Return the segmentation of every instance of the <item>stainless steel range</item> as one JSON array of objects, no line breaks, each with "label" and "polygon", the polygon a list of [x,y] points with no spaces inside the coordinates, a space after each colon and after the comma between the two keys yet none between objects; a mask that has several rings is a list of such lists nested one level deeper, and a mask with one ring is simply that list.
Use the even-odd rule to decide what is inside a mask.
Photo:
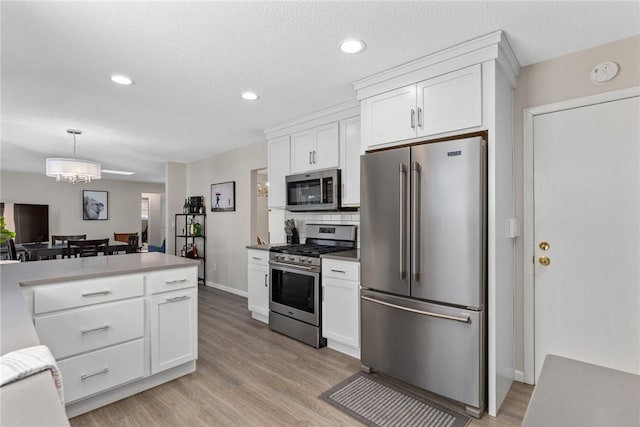
[{"label": "stainless steel range", "polygon": [[305,244],[297,244],[270,248],[270,302],[269,325],[271,329],[318,348],[326,345],[326,340],[322,336],[321,312],[322,288],[320,255],[333,252],[349,250],[356,248],[356,225],[347,225],[308,224],[305,229],[306,235]]}]

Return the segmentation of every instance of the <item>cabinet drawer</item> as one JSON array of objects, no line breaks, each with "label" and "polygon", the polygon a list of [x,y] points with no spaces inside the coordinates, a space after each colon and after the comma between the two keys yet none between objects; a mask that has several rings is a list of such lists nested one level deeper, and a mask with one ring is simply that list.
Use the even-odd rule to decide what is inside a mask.
[{"label": "cabinet drawer", "polygon": [[37,314],[101,303],[140,296],[144,294],[143,278],[142,274],[133,274],[81,280],[60,284],[43,285],[34,288],[34,313]]},{"label": "cabinet drawer", "polygon": [[144,340],[140,339],[135,341],[129,342],[57,362],[63,377],[65,403],[69,403],[102,391],[144,376]]},{"label": "cabinet drawer", "polygon": [[267,266],[269,261],[269,251],[263,250],[248,249],[248,263],[254,264],[258,264]]},{"label": "cabinet drawer", "polygon": [[136,300],[99,305],[52,315],[35,318],[35,327],[42,344],[47,345],[57,360],[70,356],[138,338],[144,336],[144,300],[138,299]]},{"label": "cabinet drawer", "polygon": [[150,293],[153,294],[181,289],[193,287],[197,287],[197,266],[177,269],[170,269],[151,272],[146,274],[146,282]]},{"label": "cabinet drawer", "polygon": [[360,279],[360,266],[359,262],[343,261],[323,259],[322,272],[323,277],[330,277],[358,282]]}]

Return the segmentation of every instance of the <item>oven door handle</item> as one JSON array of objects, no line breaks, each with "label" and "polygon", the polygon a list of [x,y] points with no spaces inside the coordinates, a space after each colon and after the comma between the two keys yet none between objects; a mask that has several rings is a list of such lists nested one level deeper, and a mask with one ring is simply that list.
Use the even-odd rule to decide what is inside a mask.
[{"label": "oven door handle", "polygon": [[311,267],[294,264],[290,264],[272,261],[270,261],[270,265],[285,267],[291,269],[297,269],[301,270],[310,271],[315,273],[319,272],[317,267]]}]

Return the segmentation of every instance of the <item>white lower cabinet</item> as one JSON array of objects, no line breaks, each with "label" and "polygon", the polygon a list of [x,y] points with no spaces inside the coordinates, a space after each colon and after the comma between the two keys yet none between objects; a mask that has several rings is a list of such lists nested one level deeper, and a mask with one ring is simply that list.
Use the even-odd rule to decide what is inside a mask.
[{"label": "white lower cabinet", "polygon": [[248,284],[248,307],[254,319],[268,323],[269,307],[269,267],[268,263],[269,255],[268,251],[262,250],[248,249],[248,268],[247,272]]},{"label": "white lower cabinet", "polygon": [[187,364],[197,359],[197,266],[185,266],[145,272],[22,287],[25,299],[33,310],[31,314],[40,342],[49,347],[62,373],[67,410],[74,416],[150,387],[160,382],[150,377],[159,372],[183,365],[172,372],[164,373],[164,381],[192,372],[195,367]]},{"label": "white lower cabinet", "polygon": [[356,358],[360,359],[360,338],[359,263],[354,261],[346,261],[330,259],[322,259],[323,301],[322,313],[323,323],[323,335],[327,340],[327,346]]},{"label": "white lower cabinet", "polygon": [[197,358],[197,289],[187,289],[180,291],[165,293],[151,298],[150,317],[151,370],[153,374],[184,363]]}]

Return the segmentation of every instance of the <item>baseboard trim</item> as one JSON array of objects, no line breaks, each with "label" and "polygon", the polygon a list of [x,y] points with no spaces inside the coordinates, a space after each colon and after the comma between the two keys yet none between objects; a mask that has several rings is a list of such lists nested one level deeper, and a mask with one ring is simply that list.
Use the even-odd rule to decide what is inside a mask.
[{"label": "baseboard trim", "polygon": [[238,289],[221,284],[215,283],[210,281],[206,281],[206,286],[221,290],[227,292],[240,296],[247,298],[249,296],[248,295],[247,291],[238,290]]},{"label": "baseboard trim", "polygon": [[524,372],[519,370],[515,370],[514,373],[514,381],[519,381],[517,382],[525,383],[524,376]]}]

